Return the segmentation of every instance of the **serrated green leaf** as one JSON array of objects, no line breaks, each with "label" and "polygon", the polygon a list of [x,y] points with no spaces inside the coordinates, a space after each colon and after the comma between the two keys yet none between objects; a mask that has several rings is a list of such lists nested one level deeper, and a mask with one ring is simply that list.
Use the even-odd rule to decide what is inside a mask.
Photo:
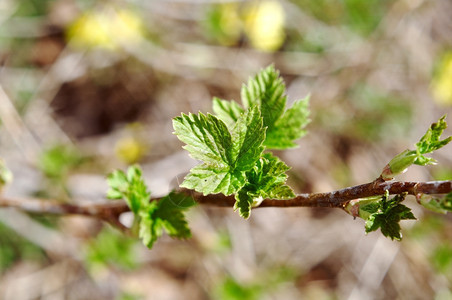
[{"label": "serrated green leaf", "polygon": [[285,185],[287,178],[285,172],[290,169],[285,163],[269,153],[266,153],[256,164],[251,170],[246,173],[248,182],[247,185],[247,189],[253,193],[256,197],[260,196],[266,198],[284,199],[293,198],[295,195],[289,187]]},{"label": "serrated green leaf", "polygon": [[245,218],[249,218],[251,211],[251,207],[254,205],[259,205],[261,200],[265,198],[280,199],[287,199],[295,197],[293,190],[285,184],[287,177],[285,173],[289,168],[285,163],[269,153],[265,153],[259,160],[252,169],[246,172],[247,183],[235,196],[236,202],[234,206],[235,210],[239,209],[239,214]]},{"label": "serrated green leaf", "polygon": [[173,127],[178,138],[186,144],[183,148],[187,150],[194,159],[200,160],[209,165],[225,168],[233,164],[233,159],[229,150],[233,147],[231,135],[225,123],[216,117],[209,114],[205,115],[201,113],[197,115],[191,113],[188,115],[183,114],[173,119]]},{"label": "serrated green leaf", "polygon": [[138,225],[138,235],[146,246],[151,248],[157,239],[166,231],[171,237],[182,238],[189,238],[190,232],[183,211],[194,205],[195,201],[191,197],[173,192],[163,198],[159,201],[150,201],[150,194],[147,190],[147,187],[142,177],[141,169],[137,166],[133,166],[128,169],[127,174],[119,170],[115,171],[108,175],[107,179],[110,189],[107,194],[112,198],[123,198],[126,202],[134,214],[135,218],[134,222]]},{"label": "serrated green leaf", "polygon": [[144,209],[140,211],[140,216],[139,235],[145,245],[149,248],[151,248],[155,242],[163,233],[165,230],[172,238],[189,238],[191,233],[183,212],[197,203],[192,198],[180,193],[171,192],[171,193],[160,200],[152,202]]},{"label": "serrated green leaf", "polygon": [[244,113],[245,110],[238,104],[234,101],[230,101],[222,100],[214,96],[213,101],[213,110],[216,115],[224,122],[226,123],[228,127],[232,127],[238,119],[242,113]]},{"label": "serrated green leaf", "polygon": [[376,214],[371,214],[367,219],[365,223],[365,232],[368,233],[374,231],[376,231],[380,226],[381,228],[380,222],[381,224],[380,220],[376,220]]},{"label": "serrated green leaf", "polygon": [[296,101],[293,106],[285,111],[286,106],[285,85],[277,70],[275,70],[273,66],[269,66],[248,81],[247,85],[243,85],[241,94],[242,98],[242,102],[245,108],[255,105],[259,105],[263,119],[264,127],[267,127],[267,136],[264,145],[270,149],[284,149],[298,146],[294,141],[302,136],[306,133],[303,129],[309,122],[308,97],[302,100]]},{"label": "serrated green leaf", "polygon": [[191,235],[191,233],[186,220],[183,212],[189,208],[196,204],[196,203],[192,198],[180,193],[172,192],[161,200],[159,201],[158,208],[154,213],[154,217],[160,219],[163,227],[168,233],[171,237],[180,238],[189,238]]},{"label": "serrated green leaf", "polygon": [[234,205],[234,210],[238,210],[241,217],[245,219],[249,218],[251,212],[251,208],[254,200],[253,194],[252,196],[247,189],[241,189],[235,196],[236,201]]},{"label": "serrated green leaf", "polygon": [[139,237],[143,243],[146,247],[151,248],[157,239],[161,236],[162,232],[157,230],[155,223],[152,217],[153,211],[157,208],[156,204],[152,204],[148,206],[147,205],[146,209],[142,209],[139,214]]},{"label": "serrated green leaf", "polygon": [[191,169],[189,174],[185,178],[183,182],[180,186],[200,192],[204,193],[205,195],[215,193],[222,193],[226,195],[229,195],[234,193],[244,186],[246,179],[244,172],[239,171],[231,172],[227,168],[223,169],[216,169],[213,167],[205,164],[201,164]]},{"label": "serrated green leaf", "polygon": [[264,126],[271,130],[276,122],[281,116],[285,109],[286,100],[285,91],[285,86],[282,79],[279,75],[279,73],[272,64],[270,66],[258,73],[254,78],[250,78],[247,84],[242,86],[241,94],[242,102],[245,108],[248,108],[257,105],[260,107],[262,116],[264,120]]},{"label": "serrated green leaf", "polygon": [[246,113],[242,115],[237,121],[232,131],[233,146],[231,150],[232,156],[234,159],[232,166],[234,170],[246,171],[253,167],[255,163],[259,158],[261,156],[264,149],[263,142],[265,139],[265,130],[263,127],[263,122],[258,107],[255,106],[248,109]]},{"label": "serrated green leaf", "polygon": [[302,129],[309,123],[309,111],[308,107],[309,101],[309,96],[304,99],[296,101],[291,108],[286,111],[281,118],[276,121],[272,129],[267,130],[267,137],[264,144],[267,147],[273,149],[284,149],[297,147],[297,144],[293,142],[306,134],[306,131]]},{"label": "serrated green leaf", "polygon": [[448,144],[452,139],[452,137],[450,137],[440,140],[441,135],[446,127],[447,129],[447,124],[445,120],[445,116],[444,116],[438,120],[438,122],[432,124],[425,134],[416,145],[416,151],[418,156],[414,163],[420,165],[434,164],[436,162],[433,158],[426,157],[422,154],[427,154],[439,149]]},{"label": "serrated green leaf", "polygon": [[388,201],[389,196],[387,192],[380,202],[374,202],[371,207],[369,204],[367,207],[370,214],[366,221],[365,226],[366,233],[374,231],[380,228],[383,235],[392,239],[401,240],[401,229],[399,224],[401,220],[416,219],[414,215],[412,214],[411,209],[399,203],[405,199],[406,194],[397,195]]},{"label": "serrated green leaf", "polygon": [[107,197],[111,199],[124,199],[134,214],[138,214],[140,207],[144,206],[149,202],[150,194],[147,190],[147,187],[142,177],[141,169],[137,166],[132,166],[128,168],[127,175],[121,170],[116,170],[110,173],[107,177],[107,182],[110,188],[107,192]]},{"label": "serrated green leaf", "polygon": [[436,122],[432,124],[425,134],[416,145],[416,150],[405,150],[394,157],[388,164],[382,172],[380,176],[385,180],[391,180],[395,176],[404,172],[407,168],[413,164],[415,164],[423,166],[437,163],[434,159],[423,155],[430,153],[443,147],[452,141],[452,136],[444,139],[440,140],[441,135],[447,126],[445,119],[445,115]]},{"label": "serrated green leaf", "polygon": [[442,116],[437,122],[432,124],[425,134],[416,145],[417,149],[420,154],[425,154],[430,153],[444,146],[452,140],[452,136],[445,139],[440,140],[441,135],[446,128],[447,128],[447,124],[445,120],[446,116]]},{"label": "serrated green leaf", "polygon": [[143,207],[147,205],[150,199],[150,192],[147,191],[147,187],[144,181],[140,177],[140,180],[135,180],[131,182],[127,196],[124,198],[133,212],[136,213],[139,211],[140,207]]},{"label": "serrated green leaf", "polygon": [[268,192],[267,191],[267,196],[264,198],[275,199],[290,199],[295,197],[294,191],[288,185],[284,185],[280,184],[282,185],[278,185],[273,188]]},{"label": "serrated green leaf", "polygon": [[212,115],[205,116],[200,112],[198,116],[191,114],[175,118],[173,122],[175,133],[179,139],[187,144],[184,148],[188,150],[193,158],[201,159],[204,163],[193,168],[187,176],[181,186],[206,194],[215,193],[221,193],[228,195],[235,193],[245,184],[246,180],[244,172],[252,167],[262,154],[264,148],[262,144],[265,138],[265,131],[262,125],[262,118],[256,106],[249,109],[239,117],[231,133],[223,121]]}]

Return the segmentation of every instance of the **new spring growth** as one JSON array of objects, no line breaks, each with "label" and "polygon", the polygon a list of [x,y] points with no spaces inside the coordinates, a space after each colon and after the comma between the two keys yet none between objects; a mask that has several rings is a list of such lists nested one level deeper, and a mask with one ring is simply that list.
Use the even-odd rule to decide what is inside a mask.
[{"label": "new spring growth", "polygon": [[344,205],[344,210],[349,214],[355,218],[357,217],[361,218],[365,220],[370,216],[370,214],[367,208],[367,206],[371,205],[375,205],[375,203],[382,200],[382,196],[380,195],[378,196],[367,197],[365,198],[360,198],[353,200],[350,201]]},{"label": "new spring growth", "polygon": [[383,235],[392,239],[401,240],[402,237],[400,223],[401,220],[411,220],[416,219],[409,208],[401,203],[406,197],[407,193],[398,194],[391,198],[389,198],[389,192],[387,189],[384,195],[376,196],[350,201],[344,208],[347,212],[355,217],[358,216],[365,220],[365,232],[368,233],[380,229]]},{"label": "new spring growth", "polygon": [[448,212],[452,211],[452,193],[448,193],[448,194],[442,197],[436,197],[431,195],[423,194],[417,194],[416,197],[417,202],[426,208],[435,212],[445,214]]},{"label": "new spring growth", "polygon": [[394,157],[385,167],[381,174],[381,178],[385,181],[393,180],[395,176],[406,172],[409,166],[410,166],[416,161],[417,155],[415,151],[409,150],[407,149]]},{"label": "new spring growth", "polygon": [[441,140],[440,139],[442,132],[447,128],[447,124],[445,120],[446,116],[442,116],[437,122],[432,124],[425,134],[416,145],[416,150],[411,150],[407,149],[394,157],[385,167],[381,173],[380,178],[385,181],[392,180],[397,175],[404,173],[407,169],[407,168],[413,164],[424,166],[430,164],[434,164],[437,162],[432,158],[423,155],[427,154],[439,149],[448,144],[452,140],[452,136]]}]

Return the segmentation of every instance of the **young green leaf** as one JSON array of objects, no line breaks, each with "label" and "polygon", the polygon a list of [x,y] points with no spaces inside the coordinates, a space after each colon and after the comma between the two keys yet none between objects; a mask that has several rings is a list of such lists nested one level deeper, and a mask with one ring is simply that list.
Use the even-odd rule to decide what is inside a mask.
[{"label": "young green leaf", "polygon": [[249,170],[261,156],[264,149],[262,144],[265,139],[265,130],[262,123],[262,119],[258,107],[254,106],[241,115],[230,132],[225,123],[215,116],[208,114],[207,116],[201,113],[197,114],[182,115],[173,119],[173,126],[177,137],[187,145],[183,147],[188,150],[193,158],[203,161],[201,165],[194,167],[186,177],[181,186],[206,194],[215,193],[221,193],[229,195],[238,191],[246,182],[245,171]]},{"label": "young green leaf", "polygon": [[296,147],[298,145],[293,142],[306,134],[306,131],[302,129],[309,123],[309,111],[308,107],[309,101],[309,95],[306,98],[295,102],[292,107],[285,111],[281,118],[276,121],[272,130],[268,130],[265,144],[268,148],[279,149],[283,149]]},{"label": "young green leaf", "polygon": [[447,129],[447,124],[445,120],[445,116],[444,116],[438,120],[438,122],[432,124],[426,133],[420,140],[416,145],[418,155],[417,160],[413,163],[420,165],[432,164],[436,162],[434,159],[426,157],[422,154],[427,154],[439,149],[448,144],[452,140],[452,136],[442,140],[440,140],[441,135],[446,127]]},{"label": "young green leaf", "polygon": [[295,102],[292,107],[285,111],[287,98],[285,94],[285,85],[277,70],[271,65],[249,80],[247,84],[242,86],[241,94],[243,106],[247,108],[255,105],[259,106],[263,118],[264,126],[267,127],[267,137],[263,145],[270,149],[284,149],[298,146],[293,142],[305,134],[304,128],[309,122],[308,98],[301,100]]},{"label": "young green leaf", "polygon": [[127,172],[127,176],[122,170],[116,170],[109,174],[107,178],[107,182],[111,188],[107,192],[107,197],[111,199],[124,199],[134,214],[138,214],[140,207],[144,206],[149,202],[150,194],[147,190],[147,186],[142,178],[142,174],[140,168],[137,166],[130,166]]},{"label": "young green leaf", "polygon": [[241,216],[245,218],[249,218],[251,207],[254,205],[259,204],[259,200],[266,198],[279,199],[287,199],[295,197],[295,195],[291,188],[285,184],[287,177],[285,173],[289,168],[285,163],[269,153],[265,153],[259,160],[253,168],[246,172],[247,182],[245,186],[236,194],[236,201],[234,209],[238,209]]},{"label": "young green leaf", "polygon": [[425,194],[417,195],[416,197],[420,204],[426,208],[432,211],[445,214],[448,212],[452,212],[452,192],[449,193],[443,197],[436,197],[429,195]]},{"label": "young green leaf", "polygon": [[222,100],[214,96],[213,101],[213,111],[222,121],[226,123],[228,127],[232,127],[238,119],[243,112],[244,114],[244,109],[238,104],[234,101],[230,101]]},{"label": "young green leaf", "polygon": [[196,204],[192,198],[180,193],[171,192],[171,193],[163,198],[159,202],[154,201],[150,203],[146,208],[140,211],[141,220],[140,225],[139,235],[143,242],[147,247],[151,248],[155,242],[162,234],[165,230],[171,237],[178,238],[189,238],[191,233],[184,215],[184,211]]},{"label": "young green leaf", "polygon": [[284,95],[285,91],[285,86],[283,81],[278,72],[273,65],[271,65],[260,72],[254,78],[250,78],[247,84],[242,86],[241,95],[243,106],[247,108],[257,105],[260,107],[262,115],[264,119],[264,125],[271,131],[275,123],[282,115],[285,109],[287,97]]},{"label": "young green leaf", "polygon": [[264,148],[262,144],[265,139],[265,129],[263,126],[263,120],[257,105],[248,109],[237,121],[232,131],[233,146],[231,152],[234,159],[233,167],[237,170],[242,171],[246,171],[253,167],[255,163],[262,155]]},{"label": "young green leaf", "polygon": [[191,234],[183,212],[195,204],[194,200],[186,195],[173,192],[163,198],[159,201],[149,201],[150,194],[147,190],[147,186],[142,178],[142,172],[138,166],[133,166],[128,169],[127,174],[119,170],[112,172],[107,179],[110,189],[106,194],[111,198],[116,199],[123,198],[129,206],[135,217],[134,223],[138,226],[138,233],[143,242],[147,247],[151,248],[157,239],[166,231],[171,237],[182,238],[188,238]]},{"label": "young green leaf", "polygon": [[413,164],[424,166],[430,164],[435,164],[436,162],[433,158],[427,157],[423,154],[427,154],[439,149],[446,145],[452,140],[452,136],[441,140],[440,139],[442,133],[447,126],[445,119],[445,115],[435,123],[433,123],[424,136],[416,144],[416,150],[405,150],[394,157],[385,167],[381,174],[381,178],[384,180],[391,180],[397,175],[405,172],[407,168]]},{"label": "young green leaf", "polygon": [[[122,194],[127,192],[129,184],[126,176],[124,172],[120,170],[114,170],[114,171],[110,173],[107,177],[107,182],[110,188],[111,189],[107,192],[113,194],[116,196],[114,197],[108,197],[111,199],[115,199],[122,198]],[[115,195],[121,195],[119,197]]]},{"label": "young green leaf", "polygon": [[138,234],[144,245],[150,249],[151,249],[156,240],[162,235],[162,231],[156,229],[160,229],[155,226],[155,223],[152,217],[154,212],[157,207],[157,202],[152,202],[147,206],[140,210],[138,215],[135,215],[135,218],[138,218],[139,230]]},{"label": "young green leaf", "polygon": [[247,187],[245,187],[236,193],[235,197],[236,201],[234,205],[234,210],[238,210],[241,217],[245,218],[245,219],[249,218],[249,217],[251,213],[251,208],[254,201],[256,197],[255,197],[251,191],[249,191]]},{"label": "young green leaf", "polygon": [[412,213],[411,209],[400,203],[404,200],[406,194],[395,195],[392,199],[388,199],[390,194],[387,192],[382,198],[382,200],[378,202],[374,202],[365,208],[369,214],[365,224],[366,233],[374,231],[380,228],[383,235],[392,239],[401,240],[402,237],[399,223],[401,220],[416,219]]},{"label": "young green leaf", "polygon": [[287,179],[285,172],[290,169],[287,165],[278,158],[267,152],[256,164],[253,168],[246,173],[248,182],[249,190],[256,194],[265,198],[282,199],[286,199],[295,197],[294,193],[285,183]]},{"label": "young green leaf", "polygon": [[180,140],[186,144],[183,148],[187,150],[194,159],[200,160],[209,165],[213,165],[219,168],[226,168],[233,163],[233,159],[230,154],[230,150],[232,147],[232,140],[231,135],[225,123],[216,117],[210,114],[205,115],[201,113],[197,115],[191,113],[188,115],[183,114],[173,119],[173,126],[176,134]]},{"label": "young green leaf", "polygon": [[185,178],[183,182],[180,186],[201,192],[205,195],[215,193],[221,193],[228,195],[232,194],[239,190],[246,182],[246,177],[243,171],[230,171],[227,167],[223,168],[216,168],[213,166],[205,164],[201,164],[191,169],[189,174]]}]

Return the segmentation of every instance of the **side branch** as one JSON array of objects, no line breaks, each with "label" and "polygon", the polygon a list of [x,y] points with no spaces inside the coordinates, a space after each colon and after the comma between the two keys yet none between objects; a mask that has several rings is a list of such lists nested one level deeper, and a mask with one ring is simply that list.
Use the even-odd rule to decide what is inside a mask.
[{"label": "side branch", "polygon": [[[452,192],[452,180],[444,181],[420,182],[383,182],[377,181],[330,192],[322,193],[298,194],[295,198],[286,200],[268,199],[263,200],[259,207],[320,207],[341,208],[350,200],[372,196],[383,195],[387,189],[390,194],[398,194],[406,192],[411,195],[424,194],[446,194]],[[119,215],[130,210],[126,203],[120,200],[91,204],[70,204],[47,200],[26,198],[22,199],[11,199],[0,196],[0,207],[12,207],[26,212],[42,214],[63,215],[71,215],[71,214],[88,216],[98,218],[110,222],[118,219]],[[177,191],[193,197],[196,202],[205,205],[212,205],[220,207],[233,207],[235,200],[233,196],[225,196],[221,194],[202,195],[201,193],[186,189],[178,189]],[[151,201],[157,201],[162,198],[152,198]]]}]

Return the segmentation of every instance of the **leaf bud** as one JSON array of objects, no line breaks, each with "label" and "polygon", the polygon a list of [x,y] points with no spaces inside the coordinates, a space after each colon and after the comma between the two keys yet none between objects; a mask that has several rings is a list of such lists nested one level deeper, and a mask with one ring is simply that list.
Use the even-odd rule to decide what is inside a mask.
[{"label": "leaf bud", "polygon": [[395,176],[406,172],[407,168],[412,165],[415,161],[417,157],[417,152],[407,149],[396,156],[386,165],[382,172],[380,176],[384,181],[392,180]]}]

